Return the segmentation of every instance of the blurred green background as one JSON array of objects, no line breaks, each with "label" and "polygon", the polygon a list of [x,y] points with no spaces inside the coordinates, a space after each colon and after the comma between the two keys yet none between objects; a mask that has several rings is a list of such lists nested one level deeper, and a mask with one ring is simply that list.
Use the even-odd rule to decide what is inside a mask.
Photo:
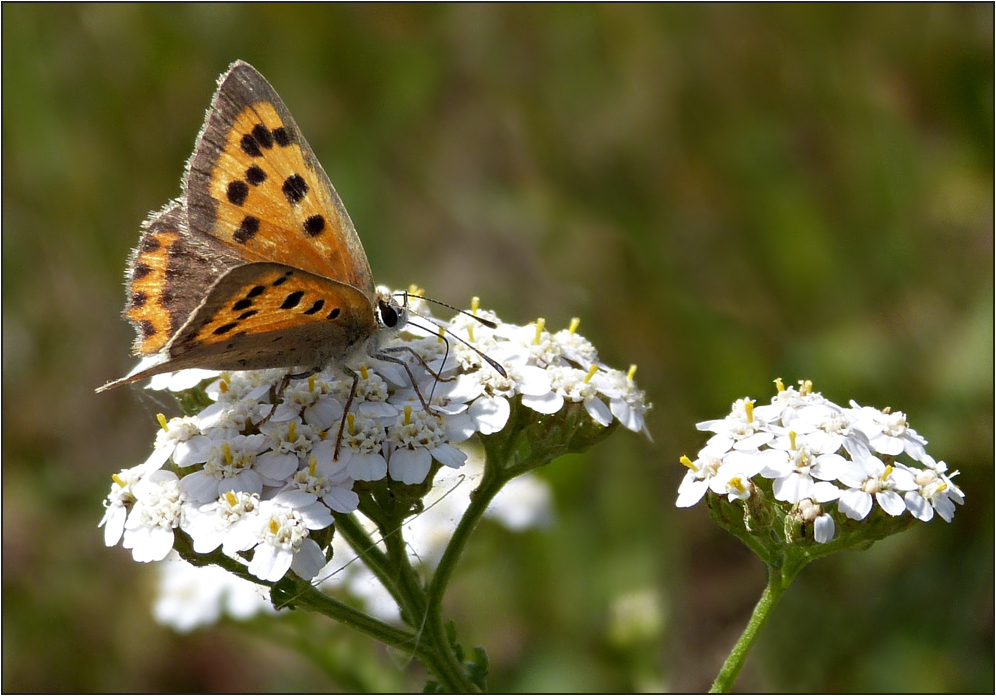
[{"label": "blurred green background", "polygon": [[[724,415],[736,397],[770,398],[773,378],[811,379],[829,399],[904,410],[935,456],[957,469],[968,500],[950,525],[938,519],[869,549],[821,561],[804,572],[773,617],[737,685],[743,691],[993,691],[993,660],[993,5],[703,6],[7,5],[2,5],[3,173],[3,690],[8,691],[323,691],[356,688],[419,689],[423,675],[349,630],[293,615],[277,626],[335,635],[342,656],[366,677],[331,680],[292,648],[293,639],[265,640],[266,627],[225,624],[181,638],[155,625],[149,614],[153,575],[120,548],[106,549],[97,527],[111,474],[147,457],[160,407],[135,389],[95,395],[92,389],[130,368],[131,328],[120,319],[124,262],[146,214],[174,196],[218,75],[237,57],[260,68],[288,104],[352,214],[379,283],[424,286],[431,296],[463,305],[475,294],[507,320],[522,324],[543,315],[554,330],[576,316],[606,362],[624,369],[632,362],[654,408],[647,418],[654,442],[622,430],[587,455],[558,461],[541,473],[554,486],[558,521],[550,531],[516,535],[482,526],[457,572],[448,606],[465,644],[488,648],[494,690],[572,691],[699,690],[708,686],[763,588],[764,569],[745,547],[711,523],[704,508],[674,509],[680,457],[703,446],[694,422]],[[635,593],[658,598],[662,628],[628,633],[613,622],[622,598]]]}]

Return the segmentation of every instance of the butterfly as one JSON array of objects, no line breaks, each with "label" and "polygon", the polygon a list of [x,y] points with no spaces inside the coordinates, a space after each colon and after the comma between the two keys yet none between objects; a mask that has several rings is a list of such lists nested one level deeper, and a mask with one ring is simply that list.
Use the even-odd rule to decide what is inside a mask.
[{"label": "butterfly", "polygon": [[131,373],[96,390],[101,391],[163,373],[185,369],[240,370],[300,367],[313,373],[330,364],[341,365],[364,351],[375,358],[405,363],[379,349],[382,339],[407,325],[407,304],[376,290],[364,248],[337,193],[281,98],[256,68],[237,60],[222,74],[184,174],[182,196],[148,218],[126,270],[127,302],[123,315],[136,327],[135,354],[156,357],[153,365],[143,362]]}]

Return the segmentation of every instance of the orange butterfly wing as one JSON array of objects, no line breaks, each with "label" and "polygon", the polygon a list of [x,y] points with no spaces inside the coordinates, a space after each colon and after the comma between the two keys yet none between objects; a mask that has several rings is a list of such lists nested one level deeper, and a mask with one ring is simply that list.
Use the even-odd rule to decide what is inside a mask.
[{"label": "orange butterfly wing", "polygon": [[155,353],[162,349],[185,322],[204,297],[205,290],[227,271],[242,262],[219,243],[209,238],[190,235],[182,204],[173,202],[152,216],[144,223],[139,245],[133,252],[127,268],[127,303],[123,314],[134,325],[137,334],[133,353],[144,355]]},{"label": "orange butterfly wing", "polygon": [[324,171],[283,102],[262,75],[246,63],[237,60],[221,78],[185,176],[186,206],[192,230],[218,239],[248,261],[266,261],[280,263],[350,285],[370,298],[372,312],[375,292],[372,275],[362,244],[344,207]]},{"label": "orange butterfly wing", "polygon": [[343,359],[361,342],[374,334],[378,327],[367,298],[355,288],[283,264],[267,263],[251,263],[232,269],[212,286],[205,300],[168,345],[170,360],[175,365],[191,358],[200,359],[208,355],[219,354],[215,369],[254,369],[277,367],[320,366],[334,359]]}]

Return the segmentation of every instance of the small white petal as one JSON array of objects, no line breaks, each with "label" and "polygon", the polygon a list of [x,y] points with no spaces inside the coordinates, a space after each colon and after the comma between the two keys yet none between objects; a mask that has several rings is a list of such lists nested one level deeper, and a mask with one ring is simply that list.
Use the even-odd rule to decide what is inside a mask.
[{"label": "small white petal", "polygon": [[600,399],[595,398],[585,400],[584,404],[587,411],[594,421],[603,426],[607,426],[611,424],[613,416],[608,406]]},{"label": "small white petal", "polygon": [[500,431],[507,424],[510,413],[510,405],[504,397],[494,397],[482,396],[474,401],[468,409],[468,416],[476,422],[481,433],[487,435]]},{"label": "small white petal", "polygon": [[825,514],[818,517],[814,520],[814,538],[819,543],[826,543],[832,540],[835,535],[835,523],[830,515]]},{"label": "small white petal", "polygon": [[432,458],[427,450],[420,448],[415,450],[401,449],[393,452],[388,465],[391,478],[409,485],[422,483],[425,479],[431,466]]},{"label": "small white petal", "polygon": [[549,415],[557,412],[563,407],[564,401],[563,397],[556,393],[552,392],[545,392],[540,395],[528,395],[524,394],[521,396],[522,404],[539,413]]},{"label": "small white petal", "polygon": [[772,489],[776,500],[792,503],[796,503],[803,498],[809,497],[814,485],[812,478],[795,472],[793,472],[782,478],[779,478],[773,481]]},{"label": "small white petal", "polygon": [[863,491],[855,489],[849,489],[841,494],[838,503],[838,509],[850,519],[859,521],[867,517],[872,508],[872,496]]},{"label": "small white petal", "polygon": [[921,495],[915,491],[906,492],[905,498],[906,508],[910,511],[913,516],[922,521],[927,522],[933,518],[934,514],[934,510],[930,503]]},{"label": "small white petal", "polygon": [[884,511],[890,515],[895,517],[900,515],[907,510],[904,500],[894,491],[889,490],[876,493],[875,498]]},{"label": "small white petal", "polygon": [[353,490],[345,488],[334,488],[322,497],[323,502],[335,512],[344,513],[349,513],[354,511],[358,508],[359,497]]},{"label": "small white petal", "polygon": [[305,580],[310,580],[317,575],[325,564],[326,560],[318,544],[313,539],[305,539],[293,557],[291,567],[298,576]]},{"label": "small white petal", "polygon": [[431,450],[431,454],[434,459],[444,465],[454,469],[460,468],[465,462],[467,458],[467,454],[461,450],[448,444],[444,443]]},{"label": "small white petal", "polygon": [[709,487],[709,480],[705,479],[689,478],[688,473],[679,488],[676,506],[680,508],[691,507],[700,501],[705,494]]},{"label": "small white petal", "polygon": [[300,462],[297,454],[283,453],[269,451],[257,456],[254,466],[267,485],[273,486],[282,484],[297,471]]}]

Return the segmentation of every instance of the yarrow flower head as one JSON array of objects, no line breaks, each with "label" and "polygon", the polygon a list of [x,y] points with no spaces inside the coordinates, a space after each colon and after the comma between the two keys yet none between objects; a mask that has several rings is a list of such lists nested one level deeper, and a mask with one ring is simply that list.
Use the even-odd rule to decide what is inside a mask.
[{"label": "yarrow flower head", "polygon": [[[684,455],[680,462],[688,469],[678,491],[677,506],[689,507],[706,498],[717,519],[736,535],[768,535],[774,519],[783,522],[782,540],[786,544],[825,544],[837,538],[855,543],[880,538],[906,527],[915,520],[930,521],[935,512],[950,523],[956,504],[964,503],[964,493],[950,480],[958,472],[948,473],[945,463],[935,461],[926,451],[926,440],[909,427],[905,413],[860,406],[852,400],[849,407],[842,407],[824,398],[807,379],[794,389],[776,379],[777,393],[767,405],[755,406],[754,399],[739,399],[725,418],[698,423],[697,428],[713,434],[694,460]],[[723,511],[722,505],[742,505],[744,520]]]},{"label": "yarrow flower head", "polygon": [[[434,319],[423,301],[410,294],[411,309],[418,307],[423,334],[414,324],[378,345],[393,358],[381,361],[361,351],[355,359],[297,378],[294,370],[228,371],[191,370],[155,377],[150,387],[176,393],[186,414],[169,420],[162,416],[152,453],[142,465],[116,473],[102,522],[108,546],[122,541],[140,561],[162,560],[174,547],[177,532],[187,536],[194,554],[223,553],[260,580],[276,582],[289,571],[308,581],[316,577],[330,552],[334,516],[355,512],[365,498],[375,502],[380,490],[415,514],[441,467],[461,471],[468,456],[458,445],[476,434],[485,439],[514,437],[514,428],[533,428],[528,437],[535,448],[550,438],[550,452],[580,451],[602,438],[617,423],[630,430],[646,432],[644,416],[650,405],[634,381],[635,366],[625,373],[600,363],[594,346],[578,332],[578,319],[565,329],[551,332],[542,318],[524,327],[505,323],[474,299],[470,311],[445,322]],[[923,489],[935,502],[955,499],[927,481]]]}]

